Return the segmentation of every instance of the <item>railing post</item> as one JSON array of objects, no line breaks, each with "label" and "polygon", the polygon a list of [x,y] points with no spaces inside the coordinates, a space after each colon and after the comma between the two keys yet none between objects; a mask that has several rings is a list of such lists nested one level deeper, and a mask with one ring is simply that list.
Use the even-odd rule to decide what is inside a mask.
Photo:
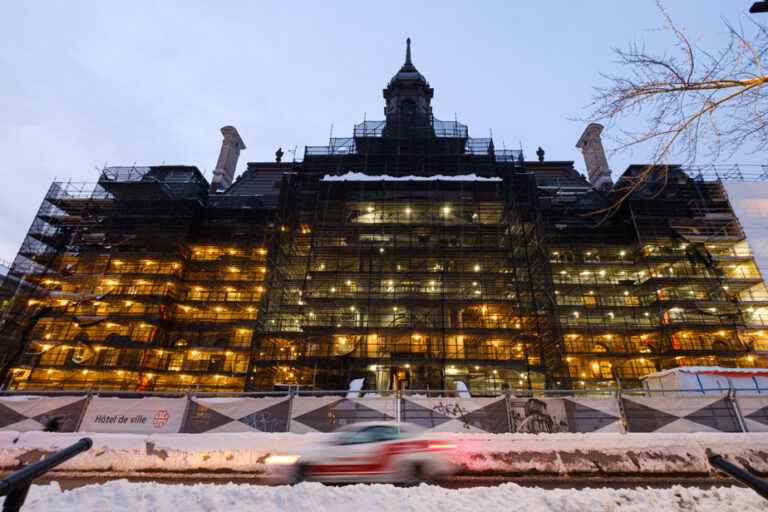
[{"label": "railing post", "polygon": [[288,399],[289,403],[288,412],[288,416],[286,426],[286,432],[291,432],[293,412],[294,410],[294,394],[292,389],[289,385],[288,392]]},{"label": "railing post", "polygon": [[73,432],[78,432],[84,419],[86,415],[92,399],[92,394],[90,391],[86,393],[85,402],[81,410],[79,417],[75,426],[74,427]]},{"label": "railing post", "polygon": [[3,512],[17,512],[21,510],[21,508],[25,501],[29,490],[31,486],[31,482],[25,485],[15,488],[8,493],[3,504]]},{"label": "railing post", "polygon": [[728,393],[728,398],[734,411],[741,430],[743,432],[748,432],[745,421],[738,403],[736,399],[736,389],[731,388]]},{"label": "railing post", "polygon": [[186,425],[191,408],[192,397],[190,392],[184,393],[185,403],[185,407],[183,412],[179,430],[181,433]]},{"label": "railing post", "polygon": [[615,398],[617,402],[618,408],[619,418],[623,428],[625,434],[629,432],[629,425],[628,420],[625,409],[624,409],[622,389],[618,388],[615,394]]},{"label": "railing post", "polygon": [[512,427],[513,423],[512,423],[511,394],[511,390],[507,389],[504,394],[505,406],[509,433],[513,433],[514,432]]},{"label": "railing post", "polygon": [[82,438],[77,442],[63,449],[56,452],[37,462],[24,467],[8,475],[0,481],[0,496],[6,496],[2,511],[15,512],[20,510],[27,496],[32,481],[75,456],[91,448],[93,444],[91,438]]}]

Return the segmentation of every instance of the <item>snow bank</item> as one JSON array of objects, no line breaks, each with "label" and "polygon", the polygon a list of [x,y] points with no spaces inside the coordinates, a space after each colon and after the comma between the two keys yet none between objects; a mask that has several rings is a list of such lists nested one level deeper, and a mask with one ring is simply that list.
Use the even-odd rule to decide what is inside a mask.
[{"label": "snow bank", "polygon": [[359,172],[348,172],[341,175],[324,175],[322,180],[327,182],[332,181],[480,181],[499,182],[503,180],[498,177],[484,177],[474,174],[417,176],[413,175],[403,176],[377,175],[370,175]]},{"label": "snow bank", "polygon": [[86,436],[93,440],[93,447],[62,465],[59,469],[71,471],[109,471],[128,474],[145,471],[194,472],[230,471],[235,472],[260,472],[264,470],[264,458],[277,451],[290,453],[308,444],[327,438],[329,434],[251,434],[247,433],[225,434],[155,434],[149,435],[129,434],[28,432],[22,433],[0,432],[0,470],[9,469],[38,460],[46,454],[63,448]]},{"label": "snow bank", "polygon": [[161,512],[182,510],[186,512],[232,510],[251,510],[283,512],[332,510],[338,512],[369,510],[385,512],[434,511],[468,511],[583,512],[646,511],[650,510],[683,511],[749,512],[766,510],[766,501],[749,488],[725,487],[705,489],[676,486],[666,489],[554,489],[528,488],[509,483],[493,487],[480,487],[454,490],[424,485],[409,488],[381,485],[324,486],[317,483],[306,483],[291,487],[225,484],[167,485],[152,483],[131,483],[120,479],[101,485],[89,485],[61,493],[57,484],[33,486],[24,508],[25,512],[45,511],[102,510],[133,512],[146,510]]},{"label": "snow bank", "polygon": [[[734,434],[719,433],[681,434],[627,434],[605,433],[577,434],[473,434],[428,433],[428,437],[449,440],[458,447],[449,454],[452,461],[462,466],[465,474],[621,476],[625,475],[642,476],[708,476],[715,473],[707,461],[707,449],[712,450],[739,464],[768,475],[768,433]],[[313,433],[300,435],[288,433],[157,434],[153,435],[24,432],[0,432],[0,470],[7,471],[38,460],[49,453],[67,446],[86,434],[94,440],[93,448],[60,466],[60,470],[75,472],[107,471],[120,475],[157,471],[184,473],[218,472],[259,473],[266,471],[264,460],[272,453],[293,453],[312,444],[326,441],[332,434]]]},{"label": "snow bank", "polygon": [[470,434],[451,434],[451,438],[457,441],[458,448],[455,460],[472,473],[523,475],[535,474],[565,476],[571,475],[596,476],[644,475],[648,476],[671,475],[694,475],[705,476],[715,473],[707,461],[707,449],[711,450],[741,464],[748,463],[752,469],[761,473],[768,473],[768,434],[750,434],[701,433],[693,434],[637,434],[592,433],[588,434],[500,434],[496,435]]}]

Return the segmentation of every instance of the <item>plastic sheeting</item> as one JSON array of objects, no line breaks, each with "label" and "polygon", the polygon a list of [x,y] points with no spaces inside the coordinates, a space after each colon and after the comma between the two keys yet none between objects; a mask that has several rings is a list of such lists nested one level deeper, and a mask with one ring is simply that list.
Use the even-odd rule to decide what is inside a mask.
[{"label": "plastic sheeting", "polygon": [[763,397],[749,396],[741,397],[737,396],[736,403],[744,420],[744,427],[747,432],[768,432],[768,396]]},{"label": "plastic sheeting", "polygon": [[768,182],[730,181],[724,181],[723,183],[732,206],[746,235],[754,257],[763,276],[768,276]]},{"label": "plastic sheeting", "polygon": [[442,398],[408,397],[401,400],[401,421],[418,425],[423,428],[444,432],[481,432],[498,433],[509,432],[509,427],[506,400],[502,398]]},{"label": "plastic sheeting", "polygon": [[290,419],[290,400],[286,397],[275,397],[253,398],[246,397],[220,398],[196,398],[192,397],[181,432],[186,433],[204,433],[245,432],[287,432]]},{"label": "plastic sheeting", "polygon": [[86,396],[70,396],[56,397],[34,396],[13,396],[0,398],[0,430],[27,431],[42,430],[46,428],[60,432],[72,432],[76,430],[87,400]]},{"label": "plastic sheeting", "polygon": [[737,414],[730,399],[725,396],[692,398],[633,397],[623,399],[623,407],[627,422],[627,432],[663,432],[668,433],[677,432],[681,433],[704,432],[742,432]]},{"label": "plastic sheeting", "polygon": [[319,432],[330,432],[352,423],[375,421],[394,421],[397,416],[396,408],[397,404],[395,398],[366,398],[358,399],[344,398],[337,396],[323,396],[319,397],[293,397],[290,431],[296,433]]}]

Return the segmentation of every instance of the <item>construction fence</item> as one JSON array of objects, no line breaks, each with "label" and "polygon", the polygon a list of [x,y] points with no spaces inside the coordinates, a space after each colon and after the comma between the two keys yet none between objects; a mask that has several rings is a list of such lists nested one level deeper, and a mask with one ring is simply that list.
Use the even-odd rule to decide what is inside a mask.
[{"label": "construction fence", "polygon": [[376,421],[391,421],[415,424],[427,430],[458,433],[575,433],[616,432],[621,433],[768,432],[768,396],[740,396],[732,390],[714,396],[655,396],[616,393],[604,396],[526,396],[503,395],[492,397],[429,396],[425,394],[392,394],[350,398],[343,392],[307,395],[299,393],[265,394],[232,394],[227,396],[185,395],[140,396],[121,393],[64,395],[44,394],[6,394],[0,397],[0,430],[13,431],[47,430],[65,432],[133,433],[229,433],[258,432],[327,433],[353,423]]}]

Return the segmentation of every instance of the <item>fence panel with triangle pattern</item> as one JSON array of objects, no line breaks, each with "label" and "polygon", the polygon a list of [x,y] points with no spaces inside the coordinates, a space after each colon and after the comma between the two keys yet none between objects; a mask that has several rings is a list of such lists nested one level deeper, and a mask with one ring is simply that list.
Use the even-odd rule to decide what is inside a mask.
[{"label": "fence panel with triangle pattern", "polygon": [[620,432],[768,432],[768,396],[736,396],[732,395],[667,397],[623,395],[595,397],[431,397],[423,395],[396,395],[354,398],[339,393],[316,396],[290,394],[258,396],[200,396],[192,395],[167,396],[73,395],[64,396],[7,394],[0,397],[0,430],[10,431],[51,430],[66,432],[162,433],[315,432],[331,432],[348,424],[375,421],[391,421],[411,423],[432,431],[464,433],[561,433]]}]

